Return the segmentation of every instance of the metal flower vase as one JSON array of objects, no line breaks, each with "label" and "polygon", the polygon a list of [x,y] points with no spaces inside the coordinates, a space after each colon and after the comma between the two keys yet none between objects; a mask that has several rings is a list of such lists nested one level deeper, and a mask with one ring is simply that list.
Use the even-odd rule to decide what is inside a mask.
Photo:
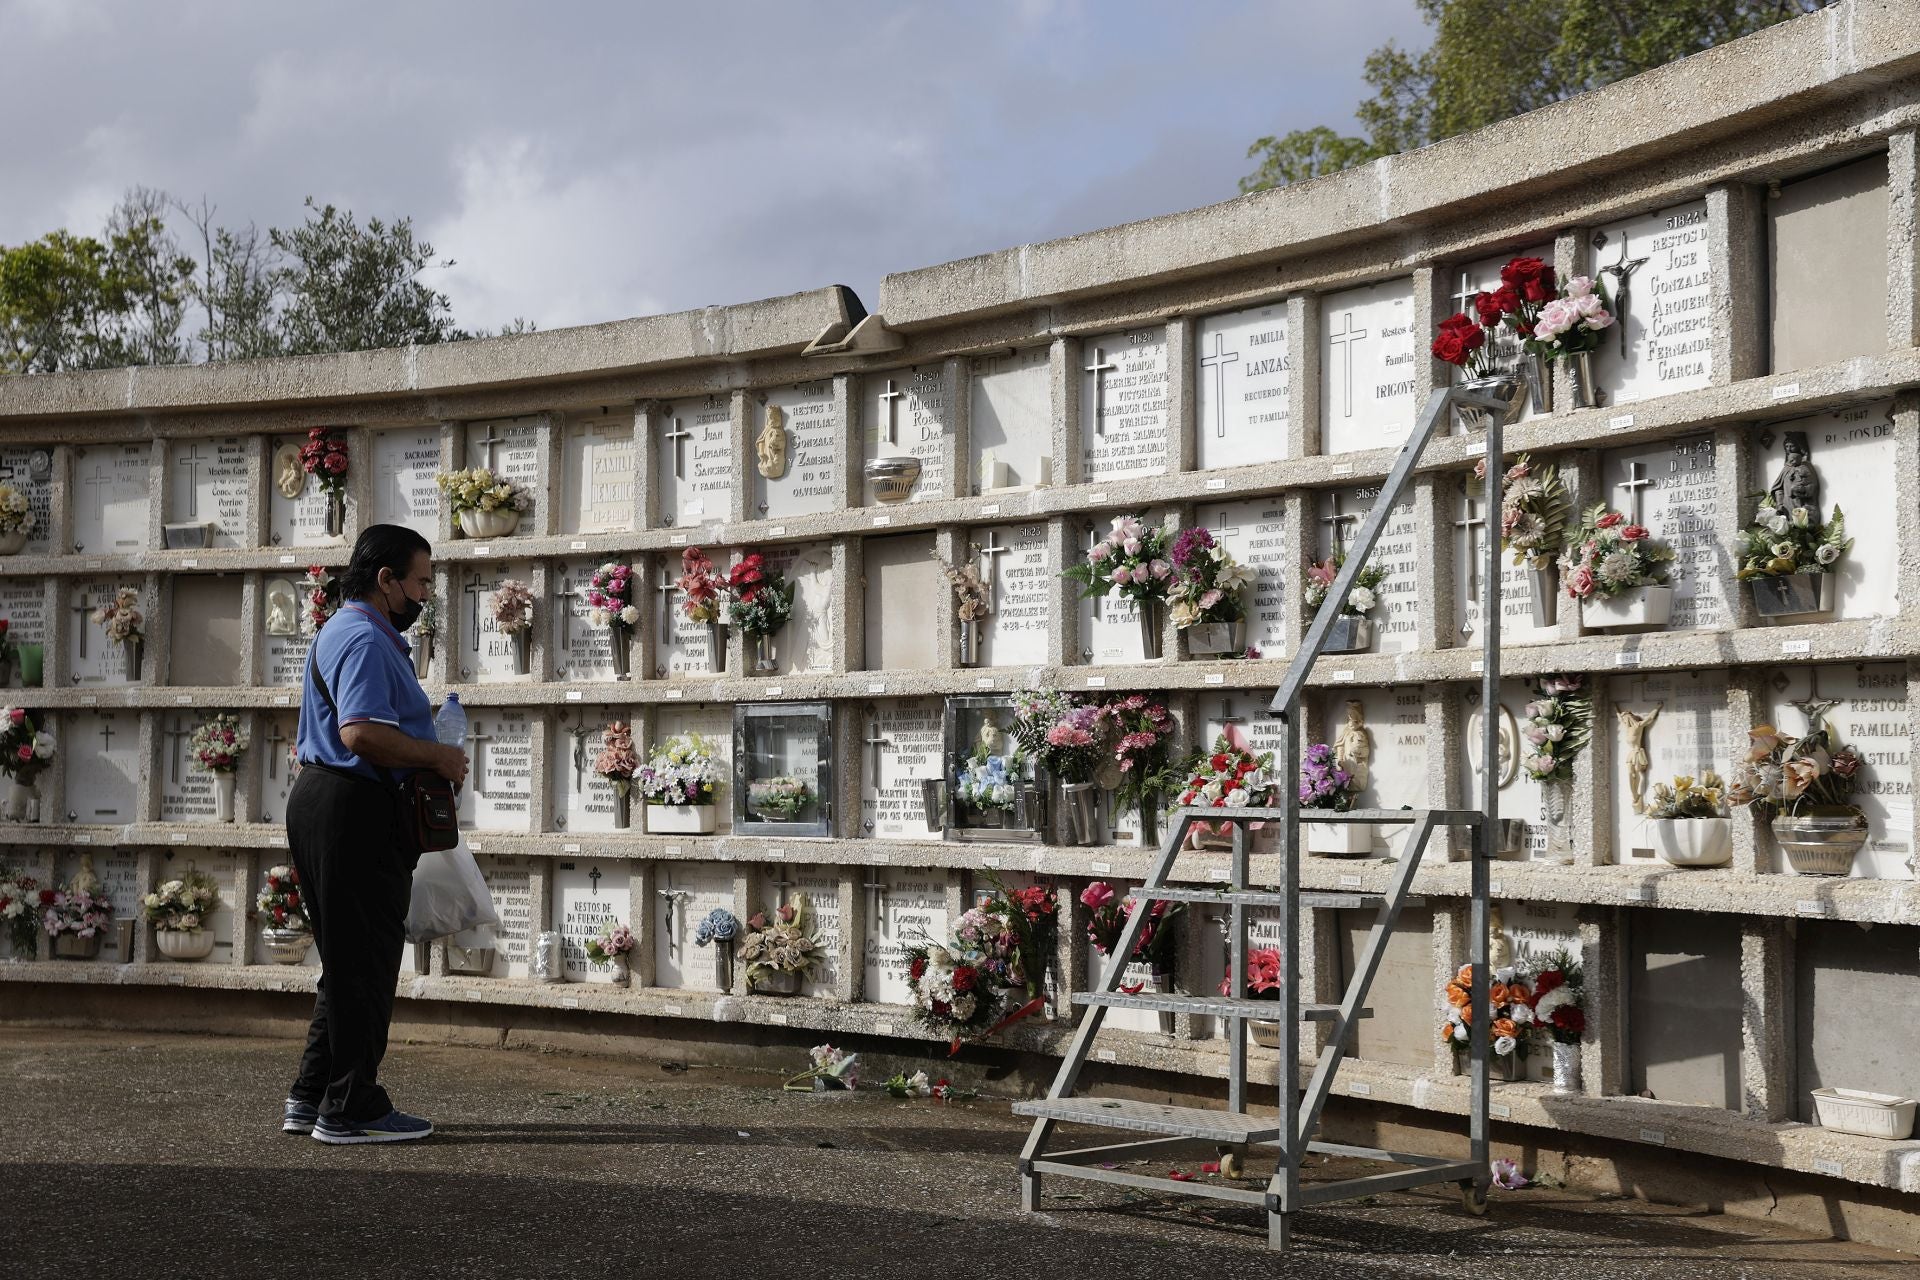
[{"label": "metal flower vase", "polygon": [[1228,622],[1200,623],[1187,628],[1184,633],[1190,654],[1196,657],[1237,658],[1246,652],[1246,620],[1242,618]]},{"label": "metal flower vase", "polygon": [[1532,619],[1536,627],[1547,628],[1556,626],[1559,594],[1559,572],[1557,563],[1549,561],[1545,567],[1534,567],[1530,563],[1526,570],[1531,600]]},{"label": "metal flower vase", "polygon": [[632,796],[630,782],[615,782],[613,786],[613,821],[615,829],[622,830],[630,829]]},{"label": "metal flower vase", "polygon": [[1800,573],[1787,575],[1757,577],[1748,579],[1757,614],[1768,620],[1830,613],[1834,608],[1835,573]]},{"label": "metal flower vase", "polygon": [[1772,820],[1770,829],[1796,875],[1846,876],[1851,870],[1854,858],[1870,837],[1867,822],[1859,810],[1846,806],[1819,806],[1798,814],[1782,814]]},{"label": "metal flower vase", "polygon": [[776,673],[779,669],[779,661],[773,634],[752,634],[755,673]]},{"label": "metal flower vase", "polygon": [[1526,406],[1529,387],[1528,380],[1516,369],[1481,377],[1467,379],[1461,384],[1462,390],[1501,401],[1500,408],[1458,405],[1455,411],[1463,426],[1470,430],[1486,430],[1497,414],[1502,426],[1516,423]]},{"label": "metal flower vase", "polygon": [[1563,1043],[1556,1041],[1552,1045],[1552,1088],[1554,1093],[1566,1095],[1581,1093],[1582,1087],[1580,1045],[1576,1043]]},{"label": "metal flower vase", "polygon": [[260,933],[261,947],[268,960],[276,964],[295,965],[303,963],[312,944],[313,934],[306,930],[263,928]]},{"label": "metal flower vase", "polygon": [[631,649],[633,638],[633,628],[625,622],[616,620],[609,624],[609,633],[612,661],[615,679],[623,681],[630,679]]},{"label": "metal flower vase", "polygon": [[64,931],[54,937],[52,947],[55,958],[83,960],[93,960],[100,954],[104,935],[97,930],[91,937],[83,937],[74,932]]},{"label": "metal flower vase", "polygon": [[1574,408],[1593,408],[1599,404],[1599,396],[1594,374],[1592,351],[1579,351],[1565,357],[1572,377]]},{"label": "metal flower vase", "polygon": [[1076,845],[1089,845],[1095,842],[1098,832],[1098,785],[1090,781],[1081,783],[1062,783],[1061,787],[1067,842]]},{"label": "metal flower vase", "polygon": [[412,658],[414,670],[417,678],[424,682],[430,677],[433,652],[433,633],[426,633],[417,637],[412,646]]},{"label": "metal flower vase", "polygon": [[143,638],[138,636],[132,636],[122,642],[125,666],[125,678],[132,683],[141,679],[143,652]]},{"label": "metal flower vase", "polygon": [[962,668],[977,667],[980,663],[980,622],[976,619],[961,619],[959,626],[959,649],[957,665]]},{"label": "metal flower vase", "polygon": [[1142,640],[1143,655],[1146,660],[1157,660],[1162,658],[1166,616],[1166,604],[1163,600],[1140,600],[1135,602]]},{"label": "metal flower vase", "polygon": [[1547,356],[1535,354],[1528,357],[1527,378],[1533,412],[1538,415],[1551,414],[1553,403],[1553,381],[1551,360]]},{"label": "metal flower vase", "polygon": [[724,674],[727,669],[729,641],[728,625],[718,620],[711,620],[706,623],[708,642],[708,662],[710,674]]},{"label": "metal flower vase", "polygon": [[1371,618],[1361,615],[1342,613],[1335,618],[1329,630],[1327,642],[1322,651],[1328,654],[1336,654],[1364,652],[1371,648],[1374,635],[1374,623]]},{"label": "metal flower vase", "polygon": [[924,778],[920,780],[922,814],[926,830],[930,832],[940,832],[945,829],[946,805],[945,792],[946,782],[940,778]]},{"label": "metal flower vase", "polygon": [[531,645],[532,635],[530,627],[522,627],[510,633],[514,662],[515,674],[528,676],[531,672]]},{"label": "metal flower vase", "polygon": [[345,493],[338,490],[330,490],[328,494],[326,520],[326,536],[338,538],[344,536],[346,519]]}]

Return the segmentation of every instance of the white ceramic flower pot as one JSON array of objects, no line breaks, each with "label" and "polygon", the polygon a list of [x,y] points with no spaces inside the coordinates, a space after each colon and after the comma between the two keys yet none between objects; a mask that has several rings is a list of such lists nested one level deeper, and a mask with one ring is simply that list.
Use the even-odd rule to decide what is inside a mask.
[{"label": "white ceramic flower pot", "polygon": [[495,538],[508,536],[514,533],[519,523],[520,513],[510,508],[504,508],[490,512],[482,511],[476,508],[469,508],[458,512],[458,523],[468,538]]},{"label": "white ceramic flower pot", "polygon": [[197,961],[206,958],[214,950],[215,940],[213,932],[204,928],[196,931],[156,930],[155,937],[157,946],[162,955],[168,959],[179,961]]},{"label": "white ceramic flower pot", "polygon": [[1647,586],[1628,590],[1612,597],[1592,596],[1582,601],[1582,624],[1590,629],[1627,628],[1655,628],[1668,626],[1672,611],[1673,589],[1667,586]]},{"label": "white ceramic flower pot", "polygon": [[216,772],[213,776],[215,808],[215,821],[219,823],[230,823],[234,821],[236,784],[237,780],[235,772],[229,771]]},{"label": "white ceramic flower pot", "polygon": [[1374,823],[1335,823],[1303,821],[1302,825],[1309,854],[1332,856],[1366,856],[1373,851]]},{"label": "white ceramic flower pot", "polygon": [[713,804],[697,805],[671,805],[649,804],[645,806],[645,830],[651,834],[711,834],[716,830],[717,806]]},{"label": "white ceramic flower pot", "polygon": [[24,548],[28,539],[27,531],[17,529],[10,532],[0,533],[0,555],[9,556],[19,554]]},{"label": "white ceramic flower pot", "polygon": [[1811,1091],[1821,1127],[1840,1132],[1895,1141],[1905,1140],[1912,1134],[1916,1108],[1916,1099],[1841,1088],[1821,1088]]},{"label": "white ceramic flower pot", "polygon": [[1731,826],[1729,817],[1653,819],[1651,825],[1661,859],[1672,866],[1701,868],[1726,866],[1732,859]]}]

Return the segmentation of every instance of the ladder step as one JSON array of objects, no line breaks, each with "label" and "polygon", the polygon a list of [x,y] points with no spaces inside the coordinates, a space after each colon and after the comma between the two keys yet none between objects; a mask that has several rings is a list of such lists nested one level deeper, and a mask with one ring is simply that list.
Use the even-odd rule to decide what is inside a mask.
[{"label": "ladder step", "polygon": [[[1172,886],[1132,890],[1134,897],[1217,906],[1285,906],[1285,896],[1280,890],[1229,890]],[[1301,908],[1346,909],[1376,909],[1385,903],[1385,894],[1347,891],[1303,891],[1297,896]],[[1405,906],[1423,905],[1423,899],[1412,895],[1405,900]]]},{"label": "ladder step", "polygon": [[1014,1114],[1126,1131],[1157,1133],[1234,1144],[1276,1141],[1281,1134],[1276,1115],[1259,1115],[1109,1098],[1052,1098],[1015,1102],[1012,1108]]},{"label": "ladder step", "polygon": [[1041,1158],[1034,1160],[1032,1167],[1035,1174],[1062,1176],[1163,1193],[1204,1197],[1260,1207],[1265,1206],[1265,1188],[1249,1188],[1202,1180],[1182,1181],[1164,1177],[1138,1174],[1116,1169],[1112,1170]]},{"label": "ladder step", "polygon": [[[1077,992],[1071,997],[1074,1004],[1169,1012],[1181,1012],[1259,1022],[1280,1022],[1280,1001],[1219,996],[1147,993],[1131,994],[1116,992]],[[1338,1021],[1339,1004],[1301,1004],[1298,1014],[1303,1021]],[[1371,1009],[1361,1009],[1357,1017],[1372,1017]]]},{"label": "ladder step", "polygon": [[[1332,823],[1416,824],[1431,812],[1442,826],[1477,826],[1485,816],[1478,810],[1364,809],[1349,810],[1343,813],[1307,809],[1300,812],[1301,822]],[[1276,808],[1240,807],[1189,807],[1174,810],[1174,817],[1189,813],[1199,819],[1217,822],[1229,820],[1272,823],[1279,822],[1280,811]]]}]

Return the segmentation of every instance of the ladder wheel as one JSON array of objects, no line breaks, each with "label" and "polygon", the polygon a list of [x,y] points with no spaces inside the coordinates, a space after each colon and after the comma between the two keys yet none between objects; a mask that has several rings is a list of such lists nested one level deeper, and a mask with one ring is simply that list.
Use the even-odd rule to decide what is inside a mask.
[{"label": "ladder wheel", "polygon": [[1486,1190],[1472,1182],[1459,1183],[1463,1209],[1471,1216],[1482,1217],[1487,1216],[1488,1206]]},{"label": "ladder wheel", "polygon": [[1244,1152],[1237,1150],[1221,1151],[1219,1163],[1221,1178],[1239,1179],[1245,1176]]}]

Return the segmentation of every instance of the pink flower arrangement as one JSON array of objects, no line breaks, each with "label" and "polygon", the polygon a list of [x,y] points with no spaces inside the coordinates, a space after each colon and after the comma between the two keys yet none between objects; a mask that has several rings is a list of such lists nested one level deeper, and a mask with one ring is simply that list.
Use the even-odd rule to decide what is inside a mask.
[{"label": "pink flower arrangement", "polygon": [[1108,535],[1091,549],[1083,562],[1068,568],[1062,576],[1083,586],[1082,597],[1092,599],[1115,593],[1145,604],[1166,600],[1173,581],[1174,568],[1171,557],[1172,531],[1171,526],[1147,526],[1138,515],[1115,517]]},{"label": "pink flower arrangement", "polygon": [[630,602],[633,572],[630,565],[610,562],[599,567],[592,576],[585,593],[589,620],[594,626],[611,626],[616,624],[628,627],[636,625],[639,619],[639,610]]},{"label": "pink flower arrangement", "polygon": [[712,561],[701,548],[690,546],[682,550],[682,573],[676,582],[682,613],[691,621],[698,623],[721,621],[723,580],[718,574]]}]

